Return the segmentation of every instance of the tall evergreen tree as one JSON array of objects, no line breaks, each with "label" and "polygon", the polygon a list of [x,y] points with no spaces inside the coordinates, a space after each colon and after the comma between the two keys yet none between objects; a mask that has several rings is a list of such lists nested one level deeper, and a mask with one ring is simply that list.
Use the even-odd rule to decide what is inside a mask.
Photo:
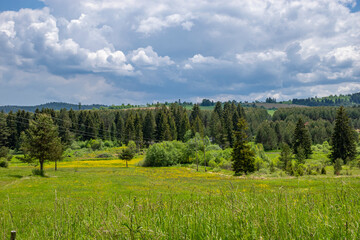
[{"label": "tall evergreen tree", "polygon": [[59,128],[59,137],[60,137],[63,144],[66,145],[70,145],[72,139],[72,135],[70,131],[71,131],[72,123],[71,119],[70,119],[68,111],[64,108],[60,110],[59,118],[58,119],[57,124]]},{"label": "tall evergreen tree", "polygon": [[356,154],[356,141],[353,128],[352,128],[351,124],[344,107],[342,106],[338,109],[335,121],[335,125],[333,133],[331,139],[331,151],[330,158],[334,163],[337,158],[342,159],[345,165],[348,159],[353,160]]},{"label": "tall evergreen tree", "polygon": [[253,152],[248,144],[247,139],[246,128],[247,130],[247,124],[245,119],[241,118],[238,123],[237,131],[234,132],[235,140],[232,154],[233,164],[233,170],[235,171],[235,175],[240,175],[238,174],[245,173],[245,174],[256,171],[255,170],[255,153]]},{"label": "tall evergreen tree", "polygon": [[182,141],[185,141],[184,137],[186,133],[190,128],[190,124],[188,116],[186,110],[183,110],[183,114],[181,116],[180,128],[178,130],[178,139]]},{"label": "tall evergreen tree", "polygon": [[214,112],[219,116],[217,117],[222,118],[222,106],[221,102],[217,101],[219,102],[216,102],[216,104],[214,108],[214,111],[212,112]]},{"label": "tall evergreen tree", "polygon": [[0,148],[6,146],[7,146],[8,141],[9,131],[6,122],[6,118],[4,113],[0,113]]},{"label": "tall evergreen tree", "polygon": [[165,141],[172,140],[170,128],[168,120],[168,110],[166,106],[162,106],[162,107],[158,112],[157,116],[156,117],[156,139],[159,141]]},{"label": "tall evergreen tree", "polygon": [[204,135],[204,128],[202,122],[199,117],[198,115],[194,121],[193,120],[192,127],[193,135],[196,135],[194,134],[199,133],[202,138]]},{"label": "tall evergreen tree", "polygon": [[191,125],[193,125],[193,123],[196,119],[198,116],[201,121],[202,117],[202,116],[200,108],[198,104],[194,104],[194,105],[191,112],[189,122],[190,120]]},{"label": "tall evergreen tree", "polygon": [[17,127],[16,118],[15,114],[11,111],[7,114],[6,123],[8,130],[8,139],[7,137],[8,146],[9,148],[14,149],[16,148],[18,142],[18,138]]},{"label": "tall evergreen tree", "polygon": [[122,117],[121,116],[119,111],[117,111],[115,115],[116,134],[116,139],[121,143],[123,140],[124,142],[124,122]]},{"label": "tall evergreen tree", "polygon": [[134,124],[135,132],[135,141],[138,149],[140,149],[143,145],[143,133],[142,120],[140,115],[138,114],[140,113],[136,113],[135,116]]},{"label": "tall evergreen tree", "polygon": [[153,113],[153,111],[147,111],[145,117],[145,119],[143,125],[143,135],[144,141],[148,147],[153,140],[154,140],[155,130],[156,125],[155,124],[155,119]]},{"label": "tall evergreen tree", "polygon": [[293,150],[294,154],[298,154],[300,148],[304,150],[304,154],[306,158],[309,158],[312,153],[311,146],[311,137],[309,132],[305,124],[301,118],[299,118],[295,128],[294,136],[293,141]]},{"label": "tall evergreen tree", "polygon": [[44,170],[44,165],[45,161],[58,161],[61,157],[63,152],[63,148],[61,144],[61,140],[58,135],[58,131],[52,120],[52,118],[48,115],[42,114],[38,114],[35,120],[30,122],[29,128],[23,138],[22,146],[21,147],[27,157],[23,158],[30,162],[38,160],[40,164],[40,169],[42,173]]},{"label": "tall evergreen tree", "polygon": [[131,140],[134,141],[135,139],[135,131],[134,118],[132,110],[131,112],[129,112],[126,120],[124,132],[124,140],[126,144]]}]

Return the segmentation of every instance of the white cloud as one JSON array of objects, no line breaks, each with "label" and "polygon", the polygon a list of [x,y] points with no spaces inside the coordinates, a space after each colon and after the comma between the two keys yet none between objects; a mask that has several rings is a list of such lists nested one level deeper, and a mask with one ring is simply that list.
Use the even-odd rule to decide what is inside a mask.
[{"label": "white cloud", "polygon": [[174,64],[174,62],[167,56],[163,57],[159,56],[156,52],[154,52],[152,47],[150,46],[149,46],[145,48],[138,48],[138,49],[131,52],[128,56],[131,61],[135,64],[139,66],[146,66],[155,67],[166,66]]},{"label": "white cloud", "polygon": [[[169,96],[189,97],[200,92],[213,96],[223,94],[227,96],[246,95],[260,91],[276,94],[286,88],[287,96],[297,96],[297,92],[288,90],[302,87],[325,86],[308,90],[308,95],[334,84],[360,81],[360,12],[352,13],[348,7],[356,4],[355,0],[288,1],[288,0],[219,1],[161,0],[151,1],[113,0],[43,0],[47,7],[39,10],[24,9],[16,12],[0,12],[0,69],[11,69],[11,72],[3,72],[2,76],[15,84],[17,72],[43,75],[46,71],[48,82],[75,77],[79,79],[82,75],[102,78],[114,88],[119,85],[134,92],[149,91],[159,99],[169,99]],[[148,82],[158,87],[148,88]],[[111,89],[107,88],[99,95]]]},{"label": "white cloud", "polygon": [[175,27],[180,25],[186,30],[190,31],[193,25],[194,24],[190,21],[187,20],[192,18],[191,17],[178,14],[173,14],[167,16],[163,18],[154,17],[150,17],[141,21],[137,29],[138,32],[143,33],[148,35],[149,34],[163,30],[164,28]]}]

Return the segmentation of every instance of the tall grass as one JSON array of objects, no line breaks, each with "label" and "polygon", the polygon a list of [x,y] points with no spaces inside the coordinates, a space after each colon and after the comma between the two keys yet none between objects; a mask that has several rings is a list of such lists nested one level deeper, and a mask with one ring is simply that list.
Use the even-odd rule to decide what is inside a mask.
[{"label": "tall grass", "polygon": [[319,176],[309,176],[298,178],[278,178],[258,179],[249,177],[240,178],[211,173],[198,172],[184,167],[156,168],[147,168],[133,167],[138,160],[134,161],[129,169],[114,161],[114,167],[99,161],[93,161],[93,167],[80,165],[76,172],[71,168],[82,162],[60,162],[60,170],[56,172],[48,168],[46,178],[31,175],[31,167],[19,166],[0,170],[0,239],[9,239],[11,230],[16,230],[18,239],[360,239],[360,178],[356,175],[339,177]]}]

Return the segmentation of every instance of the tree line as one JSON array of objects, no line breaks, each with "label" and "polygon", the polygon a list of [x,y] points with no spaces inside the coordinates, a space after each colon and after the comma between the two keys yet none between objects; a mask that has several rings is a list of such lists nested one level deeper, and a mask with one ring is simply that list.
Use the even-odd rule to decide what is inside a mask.
[{"label": "tree line", "polygon": [[65,145],[70,145],[73,140],[86,141],[92,139],[99,139],[112,141],[116,141],[120,144],[126,144],[130,141],[134,141],[140,147],[147,146],[152,143],[156,142],[176,140],[184,141],[192,137],[197,131],[202,136],[209,136],[211,140],[223,147],[232,146],[234,141],[232,132],[236,127],[236,123],[240,117],[246,117],[250,124],[249,135],[256,133],[256,129],[261,122],[270,117],[265,109],[258,109],[244,108],[239,104],[232,103],[228,102],[223,105],[218,101],[213,111],[201,110],[198,104],[193,105],[192,110],[188,110],[184,107],[174,103],[169,106],[161,105],[155,108],[131,110],[106,109],[92,110],[71,110],[62,109],[59,111],[52,109],[44,108],[41,110],[37,109],[34,113],[19,110],[15,113],[11,111],[7,113],[0,112],[0,146],[5,146],[11,149],[20,149],[21,137],[21,133],[26,131],[29,127],[30,120],[35,120],[37,115],[42,114],[48,114],[58,129],[60,140]]}]

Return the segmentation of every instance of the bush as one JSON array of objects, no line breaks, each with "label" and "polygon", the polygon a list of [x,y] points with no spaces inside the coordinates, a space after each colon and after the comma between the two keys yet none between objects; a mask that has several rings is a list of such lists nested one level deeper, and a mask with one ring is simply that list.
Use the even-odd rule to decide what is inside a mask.
[{"label": "bush", "polygon": [[98,158],[110,158],[114,156],[108,153],[102,153],[104,154],[100,154],[95,157]]},{"label": "bush", "polygon": [[219,165],[219,167],[223,169],[232,170],[232,161],[227,161],[229,160],[222,159]]},{"label": "bush", "polygon": [[0,167],[3,168],[8,168],[9,165],[7,160],[0,160]]},{"label": "bush", "polygon": [[208,162],[208,166],[209,166],[213,168],[214,168],[218,167],[217,163],[213,160],[211,160]]},{"label": "bush", "polygon": [[8,148],[4,146],[0,148],[0,158],[7,158],[7,157],[9,153],[9,148]]},{"label": "bush", "polygon": [[338,158],[335,160],[334,167],[334,174],[336,175],[340,175],[340,171],[342,170],[342,159]]},{"label": "bush", "polygon": [[296,174],[298,176],[303,176],[305,171],[305,166],[302,164],[298,164],[296,171],[295,175]]},{"label": "bush", "polygon": [[71,145],[70,147],[72,150],[76,150],[81,149],[81,147],[79,143],[74,141]]},{"label": "bush", "polygon": [[33,169],[32,172],[32,174],[35,176],[40,176],[44,177],[45,175],[44,171],[41,170],[36,168],[37,169]]},{"label": "bush", "polygon": [[103,142],[101,140],[97,140],[93,139],[91,140],[89,140],[88,145],[93,151],[100,150],[103,148]]},{"label": "bush", "polygon": [[188,163],[188,159],[189,157],[186,145],[184,143],[176,141],[171,142],[165,142],[157,143],[149,147],[146,156],[144,160],[143,166],[150,167],[158,167],[175,165],[181,163]]}]

